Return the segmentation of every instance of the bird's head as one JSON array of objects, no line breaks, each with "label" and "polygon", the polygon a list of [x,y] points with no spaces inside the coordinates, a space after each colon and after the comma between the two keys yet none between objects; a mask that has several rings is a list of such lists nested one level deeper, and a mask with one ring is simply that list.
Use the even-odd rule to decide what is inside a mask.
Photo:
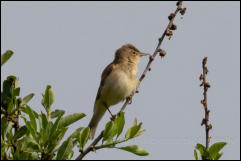
[{"label": "bird's head", "polygon": [[115,61],[126,61],[128,62],[137,64],[139,61],[140,57],[145,56],[147,56],[151,54],[144,53],[139,51],[134,45],[130,44],[126,44],[124,45],[116,51],[115,56]]}]

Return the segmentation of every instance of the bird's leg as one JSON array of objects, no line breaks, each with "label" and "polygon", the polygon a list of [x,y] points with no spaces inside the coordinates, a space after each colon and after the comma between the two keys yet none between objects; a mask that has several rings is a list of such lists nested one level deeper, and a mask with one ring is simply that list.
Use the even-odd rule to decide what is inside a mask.
[{"label": "bird's leg", "polygon": [[108,107],[106,103],[104,103],[105,108],[107,109],[111,116],[110,120],[111,119],[113,122],[115,119],[115,114],[114,116]]},{"label": "bird's leg", "polygon": [[132,96],[134,95],[131,95],[126,98],[128,100],[128,104],[131,104],[132,102]]}]

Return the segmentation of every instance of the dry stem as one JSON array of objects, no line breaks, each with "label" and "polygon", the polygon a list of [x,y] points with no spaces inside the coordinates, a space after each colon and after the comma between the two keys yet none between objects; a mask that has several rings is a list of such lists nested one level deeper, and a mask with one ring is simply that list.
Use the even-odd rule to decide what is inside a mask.
[{"label": "dry stem", "polygon": [[202,62],[202,66],[203,72],[200,76],[200,81],[202,81],[201,85],[199,86],[203,86],[204,91],[203,94],[204,97],[202,101],[201,99],[201,105],[202,103],[205,111],[205,116],[203,120],[202,121],[201,125],[205,125],[206,141],[206,149],[204,150],[208,151],[210,139],[209,132],[212,127],[212,125],[208,123],[209,121],[209,116],[210,110],[208,109],[207,102],[207,92],[209,87],[210,89],[210,85],[206,80],[206,76],[208,72],[208,69],[206,65],[207,61],[207,57],[205,57]]}]

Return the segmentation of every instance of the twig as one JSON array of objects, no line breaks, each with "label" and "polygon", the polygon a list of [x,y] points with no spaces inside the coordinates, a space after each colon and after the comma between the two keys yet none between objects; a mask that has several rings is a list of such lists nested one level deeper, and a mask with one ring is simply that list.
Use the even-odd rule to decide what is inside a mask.
[{"label": "twig", "polygon": [[204,97],[202,101],[201,99],[201,104],[203,105],[205,112],[205,117],[202,121],[201,126],[204,125],[205,125],[206,141],[206,145],[205,150],[208,151],[209,147],[210,138],[209,133],[209,132],[212,128],[212,125],[208,123],[209,121],[209,116],[210,110],[208,109],[207,102],[207,92],[208,88],[212,87],[211,86],[210,83],[206,81],[206,76],[208,72],[208,69],[206,65],[207,61],[207,57],[205,57],[202,62],[202,66],[203,72],[200,76],[200,81],[202,81],[201,85],[199,86],[203,86],[204,91],[203,94]]},{"label": "twig", "polygon": [[96,144],[102,139],[103,135],[103,131],[104,132],[103,130],[98,137],[93,141],[94,142],[90,144],[88,148],[81,153],[75,160],[82,160],[85,155],[91,151],[93,151]]},{"label": "twig", "polygon": [[[160,53],[160,56],[165,56],[165,51],[161,49],[160,48],[161,45],[165,37],[165,36],[169,36],[169,40],[172,35],[172,31],[170,30],[175,30],[176,28],[176,26],[172,27],[174,25],[173,22],[178,12],[179,12],[183,15],[185,12],[186,8],[182,8],[182,1],[178,1],[177,3],[177,7],[174,13],[171,13],[169,17],[168,17],[170,21],[162,35],[159,39],[158,44],[153,54],[149,57],[149,61],[147,65],[140,78],[139,79],[140,82],[138,86],[138,88],[140,84],[142,80],[143,80],[147,73],[150,69],[151,64],[154,60],[157,54]],[[100,141],[103,136],[103,130],[99,135],[87,149],[76,158],[76,160],[82,160],[83,157],[88,153],[94,149],[96,148],[94,146]],[[131,103],[130,102],[135,93],[133,95],[127,98],[121,109],[119,113],[122,111],[124,111],[127,105]],[[169,34],[166,32],[170,32]],[[96,147],[99,148],[101,147]],[[138,93],[137,91],[136,93]]]}]

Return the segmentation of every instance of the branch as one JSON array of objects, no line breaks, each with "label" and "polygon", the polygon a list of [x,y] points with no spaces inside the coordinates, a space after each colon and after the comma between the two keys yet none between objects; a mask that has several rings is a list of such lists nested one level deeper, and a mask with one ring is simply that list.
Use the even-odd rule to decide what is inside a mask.
[{"label": "branch", "polygon": [[[176,25],[173,24],[173,22],[178,12],[180,11],[183,16],[185,13],[186,8],[183,8],[182,10],[182,1],[178,1],[177,3],[177,7],[174,13],[171,13],[168,18],[170,19],[169,23],[164,31],[162,35],[159,39],[158,44],[153,54],[149,57],[149,61],[145,69],[139,79],[140,82],[138,86],[138,88],[141,82],[145,77],[148,71],[150,71],[151,67],[150,69],[151,64],[154,60],[158,53],[160,53],[160,56],[164,57],[166,52],[164,50],[160,49],[160,47],[165,37],[165,36],[169,36],[169,40],[171,38],[172,34],[171,28],[173,30],[177,29],[176,28]],[[126,107],[127,106],[134,95],[134,94],[127,99],[126,100],[121,109],[121,111],[124,111]],[[139,91],[135,92],[138,93],[138,92]]]},{"label": "branch", "polygon": [[89,153],[89,152],[94,150],[95,145],[102,139],[104,131],[102,131],[98,137],[93,141],[94,142],[90,144],[88,148],[81,153],[75,160],[82,160],[85,155]]},{"label": "branch", "polygon": [[[172,35],[172,31],[170,30],[176,30],[176,25],[173,24],[173,22],[175,18],[179,11],[183,16],[185,14],[186,8],[182,8],[182,1],[178,1],[177,3],[177,7],[174,13],[171,13],[168,18],[170,20],[167,26],[162,35],[159,39],[158,44],[153,54],[149,57],[149,61],[139,80],[140,82],[138,86],[138,88],[141,82],[145,77],[148,71],[150,71],[151,67],[150,69],[151,64],[154,60],[157,54],[158,54],[159,52],[161,57],[165,56],[165,54],[166,52],[160,48],[161,45],[166,35],[167,37],[168,35],[169,39],[170,39]],[[104,147],[100,146],[96,147],[94,146],[100,141],[103,136],[103,130],[99,135],[87,149],[76,158],[76,160],[82,160],[82,159],[86,154],[95,149],[99,149]],[[118,114],[122,111],[124,111],[127,105],[131,103],[130,102],[135,93],[128,98],[127,98],[120,111]],[[138,91],[135,92],[138,93]]]},{"label": "branch", "polygon": [[202,81],[201,85],[199,86],[203,86],[204,91],[203,94],[204,97],[202,101],[201,99],[201,105],[202,103],[205,111],[205,116],[203,120],[202,121],[201,126],[204,125],[205,125],[206,139],[206,146],[205,150],[208,151],[209,147],[210,139],[209,132],[212,128],[212,125],[208,123],[209,119],[209,115],[210,111],[208,108],[207,103],[207,92],[208,88],[212,87],[211,86],[210,83],[206,81],[206,76],[208,72],[208,69],[206,65],[207,61],[207,57],[205,57],[202,62],[202,66],[203,72],[200,76],[200,81]]}]

